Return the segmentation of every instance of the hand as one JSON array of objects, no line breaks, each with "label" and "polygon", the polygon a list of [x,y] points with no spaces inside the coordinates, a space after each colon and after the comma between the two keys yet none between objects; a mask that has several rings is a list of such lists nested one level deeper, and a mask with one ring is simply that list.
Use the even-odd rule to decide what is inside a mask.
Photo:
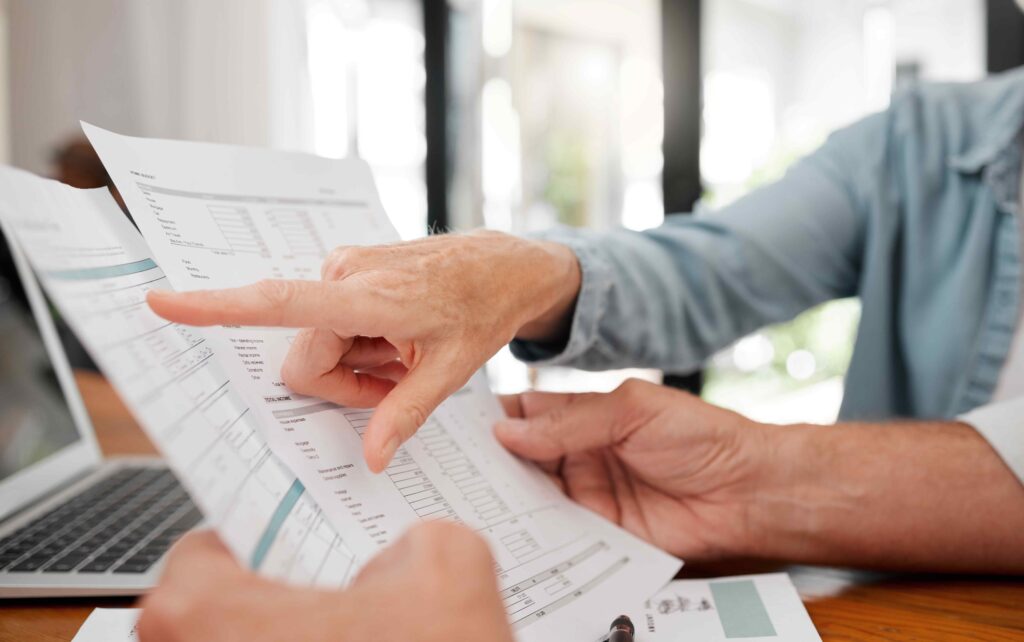
[{"label": "hand", "polygon": [[609,394],[556,394],[531,392],[503,399],[510,418],[495,427],[496,437],[513,453],[538,462],[553,475],[570,498],[662,549],[684,558],[713,558],[743,554],[750,537],[746,516],[757,488],[753,463],[764,447],[764,429],[737,414],[710,405],[688,394],[639,380],[630,380]]},{"label": "hand", "polygon": [[189,534],[173,548],[159,586],[144,599],[138,629],[141,642],[267,642],[285,640],[300,642],[406,642],[413,639],[422,642],[480,641],[513,642],[493,570],[493,561],[484,541],[467,528],[448,523],[436,522],[418,525],[368,563],[348,590],[331,591],[290,587],[260,577],[240,567],[213,532]]},{"label": "hand", "polygon": [[151,292],[148,300],[155,313],[169,320],[192,325],[244,325],[302,327],[281,370],[284,382],[294,391],[354,407],[377,407],[364,436],[364,454],[371,470],[383,471],[402,442],[412,436],[441,402],[466,383],[475,371],[522,330],[532,339],[555,333],[574,305],[581,277],[574,253],[566,246],[489,232],[448,235],[388,246],[337,248],[323,264],[322,281],[263,281],[250,286],[227,290],[184,293]]}]

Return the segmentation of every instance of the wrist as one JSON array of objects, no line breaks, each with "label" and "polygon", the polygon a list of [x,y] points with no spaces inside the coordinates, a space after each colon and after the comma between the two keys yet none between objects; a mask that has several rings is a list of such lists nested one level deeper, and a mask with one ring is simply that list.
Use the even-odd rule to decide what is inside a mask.
[{"label": "wrist", "polygon": [[532,268],[530,272],[536,288],[533,299],[534,305],[529,306],[525,319],[516,334],[517,339],[551,343],[563,340],[570,330],[577,297],[582,283],[582,271],[576,255],[569,246],[557,242],[538,240],[526,240],[531,246],[530,255]]},{"label": "wrist", "polygon": [[822,445],[823,432],[831,427],[798,424],[794,425],[766,425],[761,427],[760,449],[752,457],[750,484],[744,519],[745,533],[739,554],[745,557],[768,559],[807,559],[814,556],[816,538],[821,533],[820,524],[825,506],[834,507],[839,500],[828,483],[827,471],[830,467],[831,453]]}]

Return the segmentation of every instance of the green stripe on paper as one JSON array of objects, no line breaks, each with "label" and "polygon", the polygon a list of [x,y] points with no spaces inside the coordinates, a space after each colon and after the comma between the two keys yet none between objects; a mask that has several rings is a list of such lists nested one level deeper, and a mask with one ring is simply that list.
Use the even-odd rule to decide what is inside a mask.
[{"label": "green stripe on paper", "polygon": [[250,560],[250,565],[253,570],[259,570],[271,546],[275,540],[285,520],[304,491],[304,487],[299,480],[295,480],[278,505],[260,538]]},{"label": "green stripe on paper", "polygon": [[710,587],[726,638],[772,637],[777,635],[766,608],[758,593],[753,580],[739,580],[737,581],[711,582]]}]

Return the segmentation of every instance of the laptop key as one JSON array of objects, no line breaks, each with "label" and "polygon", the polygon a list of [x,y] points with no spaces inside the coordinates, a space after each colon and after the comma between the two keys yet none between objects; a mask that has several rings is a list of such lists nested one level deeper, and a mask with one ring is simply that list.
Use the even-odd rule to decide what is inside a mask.
[{"label": "laptop key", "polygon": [[[168,470],[135,468],[119,470],[0,540],[0,572],[65,572],[102,573],[110,570],[121,573],[142,573],[152,567],[178,537],[201,520],[202,516],[190,503],[187,495]],[[188,512],[182,515],[178,511],[187,506]],[[177,515],[167,524],[168,517]]]},{"label": "laptop key", "polygon": [[31,557],[18,563],[10,569],[13,572],[35,572],[50,560],[49,556],[41,557]]},{"label": "laptop key", "polygon": [[49,573],[56,572],[68,572],[73,570],[83,562],[85,558],[83,557],[76,556],[72,557],[65,557],[57,560],[44,568],[43,572]]},{"label": "laptop key", "polygon": [[106,572],[117,560],[117,558],[111,559],[106,559],[98,558],[91,561],[77,571],[81,573],[99,573]]},{"label": "laptop key", "polygon": [[115,573],[144,573],[153,565],[154,561],[134,561],[128,560],[112,570]]}]

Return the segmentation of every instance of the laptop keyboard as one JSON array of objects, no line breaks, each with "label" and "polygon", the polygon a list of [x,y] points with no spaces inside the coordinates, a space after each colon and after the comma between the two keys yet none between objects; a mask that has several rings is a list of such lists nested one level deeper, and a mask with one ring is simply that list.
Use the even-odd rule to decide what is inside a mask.
[{"label": "laptop keyboard", "polygon": [[143,573],[156,563],[177,539],[201,520],[201,515],[169,470],[139,467],[119,469],[28,524],[0,540],[0,572],[85,573]]}]

